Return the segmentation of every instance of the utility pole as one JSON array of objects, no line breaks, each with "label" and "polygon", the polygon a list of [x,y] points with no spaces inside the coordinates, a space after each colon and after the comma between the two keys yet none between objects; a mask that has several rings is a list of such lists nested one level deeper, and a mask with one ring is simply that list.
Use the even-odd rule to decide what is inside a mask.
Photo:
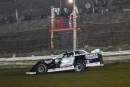
[{"label": "utility pole", "polygon": [[[18,14],[17,7],[15,11],[16,15],[16,19],[18,23]],[[15,0],[15,4],[16,4],[16,0]]]},{"label": "utility pole", "polygon": [[18,12],[16,8],[16,19],[18,23]]},{"label": "utility pole", "polygon": [[[54,16],[55,18],[54,10],[54,6],[51,6],[51,29],[54,29]],[[54,32],[51,32],[51,54],[54,54]]]},{"label": "utility pole", "polygon": [[76,50],[76,45],[77,39],[77,35],[76,26],[77,28],[76,19],[76,4],[75,0],[73,0],[73,12],[75,17],[74,20],[74,24],[75,22],[74,27],[76,29],[73,29],[73,50]]},{"label": "utility pole", "polygon": [[94,2],[94,0],[92,4],[93,8],[93,15],[95,13]]},{"label": "utility pole", "polygon": [[60,10],[62,6],[62,4],[61,0],[60,1]]}]

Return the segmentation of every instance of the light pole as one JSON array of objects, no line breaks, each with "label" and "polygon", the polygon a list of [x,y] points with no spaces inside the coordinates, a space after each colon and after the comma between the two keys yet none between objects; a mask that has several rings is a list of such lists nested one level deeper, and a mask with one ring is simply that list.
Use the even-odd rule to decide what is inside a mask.
[{"label": "light pole", "polygon": [[61,14],[62,4],[62,0],[60,0],[60,7],[59,14]]},{"label": "light pole", "polygon": [[[17,9],[15,10],[16,16],[16,20],[18,23],[18,10]],[[15,0],[15,4],[16,4],[16,0]]]},{"label": "light pole", "polygon": [[76,27],[77,27],[76,23],[76,5],[75,0],[69,0],[70,3],[74,2],[73,3],[73,15],[75,18],[73,19],[74,21],[74,28],[76,29],[73,29],[73,50],[76,50],[76,46],[77,38],[77,34]]}]

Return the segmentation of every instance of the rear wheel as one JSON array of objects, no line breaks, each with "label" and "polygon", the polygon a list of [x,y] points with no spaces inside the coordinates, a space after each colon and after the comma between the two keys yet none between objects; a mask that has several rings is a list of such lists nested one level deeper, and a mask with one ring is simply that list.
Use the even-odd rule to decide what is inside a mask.
[{"label": "rear wheel", "polygon": [[39,74],[46,74],[47,72],[47,66],[44,64],[40,64],[38,65],[37,65],[36,69],[36,73]]},{"label": "rear wheel", "polygon": [[75,72],[81,72],[85,70],[85,66],[81,63],[76,63],[75,66]]}]

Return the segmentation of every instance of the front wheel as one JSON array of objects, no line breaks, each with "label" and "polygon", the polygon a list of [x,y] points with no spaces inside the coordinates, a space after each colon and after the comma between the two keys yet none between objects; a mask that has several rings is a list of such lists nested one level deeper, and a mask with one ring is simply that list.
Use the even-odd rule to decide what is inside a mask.
[{"label": "front wheel", "polygon": [[82,63],[76,63],[75,66],[75,72],[80,72],[84,71],[85,67]]},{"label": "front wheel", "polygon": [[40,64],[38,65],[37,65],[36,69],[36,73],[39,74],[46,74],[47,72],[47,66],[44,64]]}]

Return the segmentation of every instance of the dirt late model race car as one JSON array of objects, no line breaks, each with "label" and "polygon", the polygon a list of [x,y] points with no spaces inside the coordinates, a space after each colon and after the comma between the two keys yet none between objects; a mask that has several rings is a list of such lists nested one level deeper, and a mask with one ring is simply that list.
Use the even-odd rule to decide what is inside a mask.
[{"label": "dirt late model race car", "polygon": [[98,66],[102,66],[104,65],[103,62],[102,55],[98,53],[89,53],[83,50],[76,50],[78,51],[74,51],[63,53],[51,59],[50,59],[45,60],[43,59],[39,61],[31,68],[29,72],[26,72],[26,74],[45,74],[49,72],[63,71],[68,70],[74,70],[75,72],[79,72],[84,71],[86,67]]}]

